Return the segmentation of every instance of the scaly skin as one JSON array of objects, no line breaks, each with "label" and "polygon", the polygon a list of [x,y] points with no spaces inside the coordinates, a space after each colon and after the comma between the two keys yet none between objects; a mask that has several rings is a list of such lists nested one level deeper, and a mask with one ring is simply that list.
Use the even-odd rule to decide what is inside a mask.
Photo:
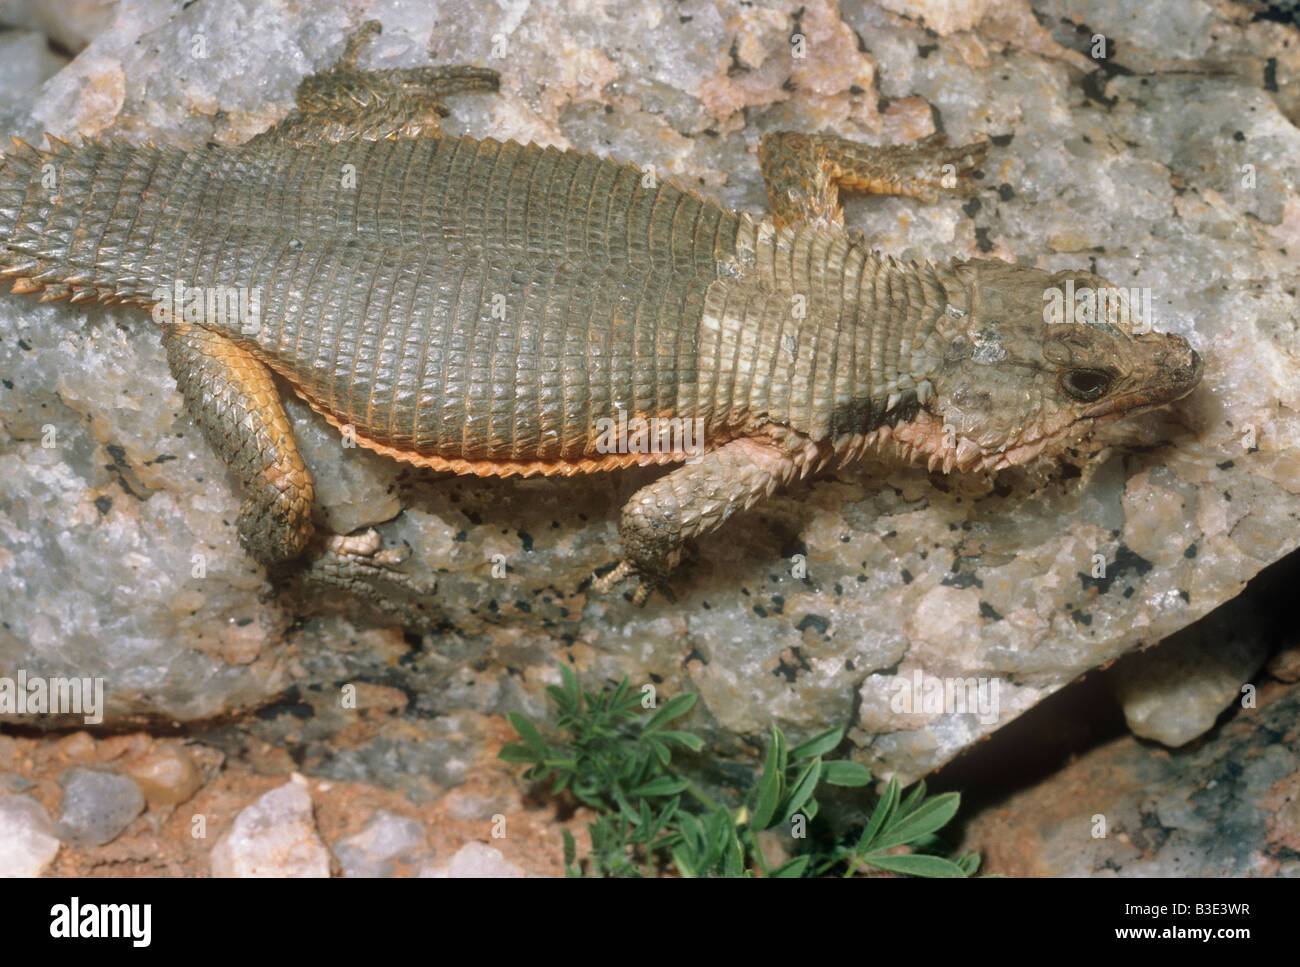
[{"label": "scaly skin", "polygon": [[[1128,332],[1117,320],[1049,325],[1043,318],[1044,292],[1071,279],[1080,287],[1106,285],[1088,273],[1048,273],[998,262],[910,263],[879,256],[843,227],[840,188],[932,198],[939,189],[966,191],[988,144],[947,149],[938,137],[916,146],[873,148],[830,135],[772,134],[759,147],[773,217],[756,222],[628,165],[576,152],[440,135],[441,95],[495,88],[495,74],[472,67],[360,72],[356,54],[378,25],[367,25],[350,40],[339,65],[302,83],[296,113],[242,147],[183,150],[99,140],[38,151],[19,142],[0,166],[0,269],[20,291],[79,301],[124,302],[155,310],[188,409],[246,489],[238,533],[251,555],[271,566],[295,560],[311,545],[313,488],[269,375],[278,372],[312,406],[366,446],[412,464],[481,475],[573,474],[640,464],[685,463],[635,494],[622,513],[625,559],[600,585],[637,575],[636,601],[665,584],[685,542],[797,477],[887,447],[945,470],[998,469],[1053,451],[1101,419],[1175,400],[1200,380],[1200,359],[1180,337]],[[308,574],[356,590],[378,576],[403,582],[373,539],[320,540]],[[178,282],[187,287],[259,289],[261,313],[254,321],[163,311]],[[601,420],[678,419],[702,430],[693,446],[607,448]],[[47,161],[61,173],[54,193],[42,184]]]}]

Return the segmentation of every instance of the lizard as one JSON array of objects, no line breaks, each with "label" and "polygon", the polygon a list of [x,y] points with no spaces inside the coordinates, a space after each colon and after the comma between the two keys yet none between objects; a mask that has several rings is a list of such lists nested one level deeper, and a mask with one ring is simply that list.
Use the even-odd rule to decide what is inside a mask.
[{"label": "lizard", "polygon": [[[909,261],[878,253],[844,223],[840,191],[901,195],[931,202],[943,191],[969,192],[989,141],[950,148],[941,134],[911,145],[873,147],[830,133],[771,132],[757,145],[769,215],[741,214],[637,167],[575,150],[443,134],[447,95],[498,90],[498,74],[486,68],[440,66],[366,71],[357,58],[381,26],[372,20],[350,34],[336,64],[301,81],[289,116],[241,145],[182,148],[94,137],[75,144],[50,137],[44,151],[17,140],[0,163],[0,275],[42,299],[134,305],[154,314],[187,411],[243,488],[237,535],[249,555],[272,571],[298,566],[306,576],[364,594],[382,579],[426,591],[375,534],[322,534],[313,526],[314,481],[298,450],[274,376],[362,446],[416,466],[476,475],[572,475],[661,463],[672,469],[634,493],[621,512],[622,560],[594,581],[601,592],[635,578],[634,602],[665,590],[687,542],[797,479],[872,456],[899,458],[946,472],[995,471],[1058,452],[1098,423],[1174,402],[1197,387],[1202,357],[1179,335],[1142,331],[1114,300],[1092,315],[1049,318],[1043,308],[1052,292],[1113,290],[1090,271],[1055,272],[997,260]],[[700,430],[690,446],[668,435],[665,446],[610,441],[597,427],[686,421]],[[169,296],[226,289],[262,294],[238,319]],[[44,177],[51,164],[59,174],[52,191]]]}]

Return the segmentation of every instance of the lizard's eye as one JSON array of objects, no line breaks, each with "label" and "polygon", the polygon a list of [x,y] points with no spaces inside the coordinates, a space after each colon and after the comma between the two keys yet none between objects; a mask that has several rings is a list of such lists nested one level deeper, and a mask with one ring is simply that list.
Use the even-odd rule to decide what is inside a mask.
[{"label": "lizard's eye", "polygon": [[1087,369],[1076,369],[1065,372],[1062,377],[1062,386],[1069,395],[1082,402],[1091,402],[1098,399],[1107,392],[1112,381],[1110,375],[1103,371]]}]

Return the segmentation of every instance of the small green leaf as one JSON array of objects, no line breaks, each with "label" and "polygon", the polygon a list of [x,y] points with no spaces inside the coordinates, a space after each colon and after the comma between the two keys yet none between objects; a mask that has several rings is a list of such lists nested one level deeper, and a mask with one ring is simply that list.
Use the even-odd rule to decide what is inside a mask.
[{"label": "small green leaf", "polygon": [[855,852],[860,854],[872,847],[874,838],[883,827],[893,812],[898,802],[899,790],[896,778],[891,778],[887,786],[885,794],[877,804],[859,839]]},{"label": "small green leaf", "polygon": [[679,827],[682,835],[693,851],[699,852],[703,850],[707,834],[704,826],[697,816],[689,812],[682,812],[679,818]]},{"label": "small green leaf", "polygon": [[750,824],[752,829],[765,829],[770,825],[781,797],[784,774],[779,763],[782,757],[782,744],[779,731],[773,726],[772,739],[769,745],[763,772],[759,782],[757,796]]},{"label": "small green leaf", "polygon": [[650,796],[668,796],[675,795],[685,790],[690,784],[688,779],[669,776],[662,776],[651,780],[630,790],[628,795],[645,797]]},{"label": "small green leaf", "polygon": [[686,732],[667,730],[656,731],[653,737],[656,741],[670,742],[687,748],[697,753],[703,746],[703,740],[697,736]]},{"label": "small green leaf", "polygon": [[811,859],[810,855],[802,855],[790,860],[768,874],[769,878],[798,878],[802,876]]},{"label": "small green leaf", "polygon": [[924,801],[926,793],[926,786],[924,780],[920,780],[916,785],[908,796],[901,804],[899,811],[900,815],[906,815],[912,812],[915,807]]},{"label": "small green leaf", "polygon": [[576,710],[581,707],[581,692],[575,674],[567,664],[560,664],[559,669],[562,681],[562,690],[565,697],[572,708]]},{"label": "small green leaf", "polygon": [[711,869],[720,862],[734,839],[734,827],[729,812],[724,808],[720,808],[711,814],[707,822],[706,839],[706,848],[699,867],[703,870]]},{"label": "small green leaf", "polygon": [[545,754],[545,743],[537,729],[527,718],[517,713],[511,712],[508,717],[511,724],[519,735],[529,747],[535,750],[541,756]]},{"label": "small green leaf", "polygon": [[652,840],[659,835],[661,831],[668,827],[680,806],[680,797],[674,797],[654,816],[648,824],[647,837]]},{"label": "small green leaf", "polygon": [[671,854],[674,865],[681,876],[685,878],[695,878],[697,874],[696,858],[693,850],[683,843],[672,849]]},{"label": "small green leaf", "polygon": [[836,760],[823,763],[821,775],[821,781],[831,785],[843,787],[859,787],[868,785],[872,779],[870,771],[864,766],[858,763],[846,760]]},{"label": "small green leaf", "polygon": [[558,717],[558,724],[563,726],[567,718],[570,718],[573,710],[569,706],[569,697],[563,689],[557,686],[547,686],[545,690],[548,696],[556,706],[559,712]]},{"label": "small green leaf", "polygon": [[923,877],[951,877],[958,878],[968,876],[967,872],[956,863],[940,857],[917,854],[881,855],[871,854],[861,860],[866,864],[885,871]]},{"label": "small green leaf", "polygon": [[694,705],[697,697],[693,692],[675,696],[663,704],[644,727],[644,731],[650,732],[687,713]]},{"label": "small green leaf", "polygon": [[824,755],[834,750],[839,745],[843,738],[843,729],[837,727],[825,731],[790,749],[789,754],[789,760],[797,762],[801,759]]},{"label": "small green leaf", "polygon": [[873,844],[873,852],[894,846],[909,843],[935,832],[949,822],[958,810],[961,797],[956,793],[946,793],[928,800],[911,813],[892,823]]},{"label": "small green leaf", "polygon": [[801,809],[812,796],[820,779],[821,772],[823,765],[819,756],[807,764],[799,775],[780,807],[781,822],[788,822],[793,814]]},{"label": "small green leaf", "polygon": [[504,762],[517,764],[528,763],[538,763],[540,757],[536,751],[526,746],[515,743],[503,745],[498,753],[497,758]]},{"label": "small green leaf", "polygon": [[723,858],[723,875],[732,878],[738,878],[744,875],[744,852],[734,832],[734,827],[729,827],[727,840]]}]

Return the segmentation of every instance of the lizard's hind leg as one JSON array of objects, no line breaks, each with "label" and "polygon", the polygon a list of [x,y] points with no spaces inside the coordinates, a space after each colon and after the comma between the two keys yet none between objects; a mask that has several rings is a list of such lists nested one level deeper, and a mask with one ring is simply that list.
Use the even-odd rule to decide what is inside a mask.
[{"label": "lizard's hind leg", "polygon": [[205,439],[240,480],[244,494],[237,526],[241,542],[253,558],[270,567],[299,557],[314,534],[310,511],[314,502],[314,482],[298,450],[287,415],[268,369],[231,339],[196,325],[180,323],[162,326],[162,337],[170,366],[191,417],[197,422]]},{"label": "lizard's hind leg", "polygon": [[[237,528],[240,541],[251,556],[271,570],[292,563],[306,552],[315,532],[311,517],[315,496],[313,479],[299,452],[286,411],[267,367],[230,338],[193,324],[179,323],[162,326],[162,339],[187,410],[218,455],[240,480],[244,493]],[[305,565],[304,578],[349,590],[388,610],[385,599],[371,586],[377,580],[423,594],[433,589],[392,568],[402,557],[396,550],[380,550],[381,541],[374,530],[358,536],[325,535],[324,549]]]},{"label": "lizard's hind leg", "polygon": [[766,135],[759,144],[759,158],[771,213],[779,225],[797,222],[843,226],[843,213],[839,199],[839,189],[908,196],[927,201],[934,201],[941,189],[964,195],[973,189],[971,178],[983,160],[988,148],[987,140],[949,149],[942,134],[937,134],[911,145],[869,146],[833,134],[803,134],[785,131]]},{"label": "lizard's hind leg", "polygon": [[301,144],[335,143],[362,140],[433,137],[440,136],[440,119],[449,113],[441,98],[459,93],[494,92],[499,88],[497,71],[469,66],[442,66],[368,71],[356,67],[361,48],[382,30],[379,21],[369,21],[352,33],[338,62],[331,68],[304,78],[296,91],[296,111],[248,143],[255,145],[270,142]]}]

